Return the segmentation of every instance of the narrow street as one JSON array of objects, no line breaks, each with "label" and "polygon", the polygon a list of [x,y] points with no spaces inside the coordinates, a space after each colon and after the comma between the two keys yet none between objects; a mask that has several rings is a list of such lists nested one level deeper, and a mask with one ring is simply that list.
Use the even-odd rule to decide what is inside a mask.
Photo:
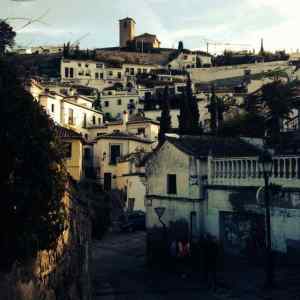
[{"label": "narrow street", "polygon": [[175,300],[184,298],[186,300],[203,299],[207,300],[236,299],[248,300],[257,299],[300,299],[300,290],[298,285],[300,276],[298,270],[292,268],[285,270],[277,271],[277,276],[279,287],[271,292],[263,291],[262,284],[264,277],[264,270],[249,266],[247,268],[247,272],[240,270],[228,266],[226,268],[226,272],[218,273],[218,289],[214,292],[209,290],[204,282],[201,281],[199,273],[190,273],[187,278],[182,278],[182,276],[174,271],[166,270],[157,267],[153,269],[148,268],[145,263],[145,240],[146,236],[145,232],[136,232],[134,233],[108,233],[103,240],[94,242],[93,247],[92,269],[93,287],[93,300],[166,300],[170,299]]},{"label": "narrow street", "polygon": [[101,241],[95,242],[93,246],[93,261],[92,265],[93,279],[93,288],[94,300],[98,300],[102,299],[106,300],[149,299],[183,299],[199,299],[200,294],[205,299],[229,299],[228,290],[220,289],[214,294],[208,291],[205,285],[199,281],[196,274],[191,275],[187,278],[182,278],[180,274],[174,273],[157,268],[153,270],[148,269],[145,264],[145,232],[138,232],[134,233],[110,233]]}]

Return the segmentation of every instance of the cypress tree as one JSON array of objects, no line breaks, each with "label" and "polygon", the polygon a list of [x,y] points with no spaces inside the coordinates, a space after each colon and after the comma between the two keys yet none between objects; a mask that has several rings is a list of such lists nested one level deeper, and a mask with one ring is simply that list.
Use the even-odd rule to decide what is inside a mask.
[{"label": "cypress tree", "polygon": [[197,134],[201,133],[199,123],[199,111],[196,97],[193,96],[192,88],[192,84],[189,74],[186,87],[185,92],[180,102],[180,114],[178,117],[179,125],[179,129],[181,134]]},{"label": "cypress tree", "polygon": [[161,109],[162,107],[160,122],[159,140],[159,144],[162,145],[164,143],[165,139],[165,135],[171,128],[171,121],[170,110],[168,86],[166,86],[164,90],[164,96],[162,100]]}]

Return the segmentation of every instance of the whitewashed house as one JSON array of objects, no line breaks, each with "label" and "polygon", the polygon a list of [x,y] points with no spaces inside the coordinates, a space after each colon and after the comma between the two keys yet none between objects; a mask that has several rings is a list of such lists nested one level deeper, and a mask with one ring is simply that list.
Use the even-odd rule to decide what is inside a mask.
[{"label": "whitewashed house", "polygon": [[117,189],[117,183],[118,163],[119,159],[128,155],[132,153],[141,152],[150,152],[156,144],[151,140],[134,135],[129,133],[116,131],[111,133],[103,134],[97,137],[94,142],[94,165],[97,172],[97,176],[99,183],[103,186],[105,190]]},{"label": "whitewashed house", "polygon": [[162,218],[163,222],[168,226],[173,222],[180,220],[185,220],[189,225],[192,236],[198,236],[205,231],[205,217],[207,199],[206,190],[208,175],[208,157],[209,153],[213,153],[217,157],[225,154],[231,157],[238,157],[246,153],[250,155],[257,155],[258,151],[257,148],[239,139],[233,139],[221,138],[210,136],[172,136],[168,135],[165,143],[152,154],[146,163],[146,196],[147,228],[150,229],[161,225],[155,210],[158,207],[165,207],[165,212]]},{"label": "whitewashed house", "polygon": [[117,170],[117,187],[119,190],[126,191],[126,200],[125,207],[127,211],[139,210],[145,212],[145,197],[146,193],[145,174],[145,162],[147,158],[151,153],[147,152],[139,151],[141,152],[132,153],[128,155],[123,157],[118,161]]}]

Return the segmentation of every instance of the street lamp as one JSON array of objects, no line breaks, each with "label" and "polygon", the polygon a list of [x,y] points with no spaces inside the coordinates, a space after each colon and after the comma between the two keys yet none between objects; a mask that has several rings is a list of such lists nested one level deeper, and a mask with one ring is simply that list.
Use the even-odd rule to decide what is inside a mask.
[{"label": "street lamp", "polygon": [[265,190],[264,197],[265,202],[266,232],[266,287],[272,287],[274,283],[274,268],[272,252],[271,231],[270,209],[270,205],[269,182],[269,178],[272,172],[273,162],[272,158],[269,152],[265,150],[260,157],[258,162],[264,177],[264,181],[265,185],[264,190]]}]

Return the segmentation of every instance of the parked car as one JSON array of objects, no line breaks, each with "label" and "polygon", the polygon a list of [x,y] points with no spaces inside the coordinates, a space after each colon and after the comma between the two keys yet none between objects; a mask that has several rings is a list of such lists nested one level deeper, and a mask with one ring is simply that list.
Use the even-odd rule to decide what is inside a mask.
[{"label": "parked car", "polygon": [[120,229],[123,231],[128,232],[132,232],[136,230],[145,230],[146,226],[145,225],[145,213],[142,211],[132,211],[134,212],[130,212],[121,216],[120,215],[119,221]]}]

